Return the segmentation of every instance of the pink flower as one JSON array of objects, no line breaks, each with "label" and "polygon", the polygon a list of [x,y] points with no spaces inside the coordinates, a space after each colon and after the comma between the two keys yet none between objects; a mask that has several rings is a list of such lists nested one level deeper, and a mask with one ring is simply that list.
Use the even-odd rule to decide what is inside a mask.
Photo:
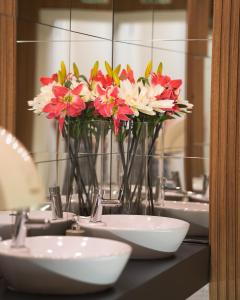
[{"label": "pink flower", "polygon": [[119,75],[120,80],[122,80],[123,81],[128,79],[133,85],[135,82],[134,75],[132,69],[128,68],[127,70],[125,69],[122,70],[120,76]]},{"label": "pink flower", "polygon": [[97,87],[98,97],[94,100],[94,105],[99,114],[105,118],[112,118],[114,123],[114,130],[115,134],[117,134],[119,130],[120,121],[128,121],[129,119],[127,115],[132,115],[133,113],[132,109],[127,105],[123,99],[118,98],[118,96],[119,88],[115,86],[116,87],[109,87],[105,90],[98,85]]},{"label": "pink flower", "polygon": [[64,124],[64,120],[66,115],[68,116],[75,117],[79,116],[81,113],[86,107],[85,103],[84,102],[79,96],[80,93],[83,87],[83,84],[79,84],[77,87],[72,90],[68,88],[61,86],[54,86],[53,89],[53,93],[55,97],[51,99],[50,103],[44,106],[43,111],[44,112],[48,114],[47,118],[51,119],[53,118],[58,119],[59,123],[59,128],[61,132]]},{"label": "pink flower", "polygon": [[40,81],[43,86],[47,85],[55,81],[57,82],[57,79],[58,77],[56,73],[54,74],[50,77],[40,77]]},{"label": "pink flower", "polygon": [[165,88],[164,90],[161,94],[156,97],[157,100],[164,100],[168,99],[173,100],[177,100],[179,95],[179,89],[182,84],[182,80],[170,80],[172,79],[168,76],[164,76],[159,74],[153,73],[152,74],[152,79],[151,83],[154,85],[158,85],[158,84]]},{"label": "pink flower", "polygon": [[100,70],[96,73],[98,74],[93,78],[91,78],[89,79],[96,82],[100,82],[102,84],[103,88],[106,88],[112,85],[113,83],[113,79],[108,75],[104,75]]}]

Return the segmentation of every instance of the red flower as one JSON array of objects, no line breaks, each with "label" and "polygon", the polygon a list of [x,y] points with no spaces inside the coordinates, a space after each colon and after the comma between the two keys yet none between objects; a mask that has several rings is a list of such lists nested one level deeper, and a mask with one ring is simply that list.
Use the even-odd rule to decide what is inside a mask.
[{"label": "red flower", "polygon": [[53,118],[58,119],[59,123],[59,128],[61,132],[62,130],[65,116],[67,115],[68,116],[75,117],[81,114],[81,113],[86,107],[85,103],[84,102],[79,96],[80,93],[83,87],[82,83],[75,88],[72,90],[62,86],[54,86],[53,89],[53,93],[55,97],[51,99],[51,102],[46,105],[43,109],[44,113],[48,113],[48,118],[51,119]]},{"label": "red flower", "polygon": [[125,69],[122,70],[120,75],[119,77],[121,81],[126,80],[128,79],[133,85],[135,82],[134,75],[132,69],[128,68],[127,70]]},{"label": "red flower", "polygon": [[99,95],[94,101],[94,105],[96,109],[100,115],[106,118],[110,118],[111,117],[113,118],[114,126],[114,130],[115,134],[117,134],[119,130],[120,121],[128,121],[129,119],[127,115],[132,115],[133,113],[132,109],[127,105],[126,105],[124,100],[119,98],[118,97],[118,87],[108,87],[106,90],[102,89],[98,84],[97,89],[97,91]]},{"label": "red flower", "polygon": [[46,85],[47,85],[55,81],[57,82],[58,77],[57,74],[54,74],[50,77],[40,77],[40,81],[43,86]]},{"label": "red flower", "polygon": [[106,88],[112,85],[113,83],[113,79],[108,75],[104,75],[100,70],[98,71],[96,76],[92,78],[89,79],[96,82],[100,82],[102,84],[103,88]]},{"label": "red flower", "polygon": [[164,100],[168,99],[173,100],[177,100],[179,95],[179,89],[182,84],[182,80],[170,80],[172,79],[168,76],[164,76],[159,74],[153,73],[152,76],[152,84],[155,85],[160,84],[161,86],[165,88],[163,92],[155,98],[158,100]]}]

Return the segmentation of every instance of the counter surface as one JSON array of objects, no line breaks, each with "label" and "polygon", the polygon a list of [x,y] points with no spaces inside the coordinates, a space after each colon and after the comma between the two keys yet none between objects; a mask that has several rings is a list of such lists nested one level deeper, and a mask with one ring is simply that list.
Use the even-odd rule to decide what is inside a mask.
[{"label": "counter surface", "polygon": [[23,294],[7,290],[2,279],[0,281],[0,299],[3,300],[121,300],[169,300],[178,300],[185,299],[209,282],[209,265],[210,251],[208,245],[188,243],[183,243],[176,255],[170,258],[162,260],[130,260],[118,281],[114,287],[104,292],[94,294],[73,296],[56,296]]}]

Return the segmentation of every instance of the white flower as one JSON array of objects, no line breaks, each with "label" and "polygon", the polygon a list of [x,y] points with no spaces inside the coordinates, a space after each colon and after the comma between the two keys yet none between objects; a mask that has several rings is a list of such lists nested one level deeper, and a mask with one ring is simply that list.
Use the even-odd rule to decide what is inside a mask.
[{"label": "white flower", "polygon": [[87,83],[84,81],[79,81],[74,75],[70,78],[71,84],[71,89],[73,89],[80,85],[79,84],[83,85],[83,87],[80,93],[80,97],[85,101],[83,102],[88,102],[93,100],[93,95],[89,88]]},{"label": "white flower", "polygon": [[164,112],[167,110],[171,110],[173,108],[174,104],[174,100],[155,100],[150,103],[150,105],[153,109],[155,111],[163,113]]},{"label": "white flower", "polygon": [[41,87],[40,92],[33,100],[29,101],[28,100],[28,105],[32,107],[28,109],[31,110],[33,110],[34,113],[39,114],[43,112],[43,110],[44,106],[50,102],[53,97],[54,99],[54,95],[52,91],[52,87],[55,85],[57,85],[56,82],[54,82],[47,85]]},{"label": "white flower", "polygon": [[192,104],[187,100],[183,100],[179,98],[177,101],[177,104],[183,105],[187,107],[181,108],[180,107],[181,111],[181,112],[188,113],[192,110],[193,106],[193,104]]},{"label": "white flower", "polygon": [[150,84],[152,85],[148,86],[148,91],[147,95],[149,99],[149,101],[154,101],[156,100],[156,96],[158,96],[164,91],[164,87],[162,87],[162,86],[158,84],[159,85],[154,85]]},{"label": "white flower", "polygon": [[135,116],[139,116],[139,112],[150,115],[155,115],[155,113],[152,108],[149,104],[149,100],[147,96],[148,90],[148,88],[144,86],[140,83],[136,83],[132,84],[129,80],[125,80],[121,82],[121,84],[119,92],[119,97],[125,100],[126,104],[130,106],[134,112]]},{"label": "white flower", "polygon": [[164,89],[165,88],[158,84],[159,85],[153,85],[151,84],[148,88],[147,97],[149,102],[149,106],[152,107],[153,110],[159,112],[165,112],[166,109],[170,109],[173,108],[174,104],[174,100],[157,100],[156,97],[160,95],[164,90]]},{"label": "white flower", "polygon": [[80,96],[84,101],[85,102],[93,101],[94,97],[87,84],[85,83],[80,83],[83,84],[83,87],[80,93]]}]

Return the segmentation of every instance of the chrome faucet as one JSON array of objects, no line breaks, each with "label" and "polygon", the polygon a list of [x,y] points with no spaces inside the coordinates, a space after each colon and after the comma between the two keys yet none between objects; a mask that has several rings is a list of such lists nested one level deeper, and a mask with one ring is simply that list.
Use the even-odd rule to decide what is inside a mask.
[{"label": "chrome faucet", "polygon": [[58,186],[52,186],[54,187],[49,187],[49,198],[51,202],[52,214],[52,220],[59,219],[63,218],[63,213],[61,199],[60,191],[60,187]]},{"label": "chrome faucet", "polygon": [[29,216],[28,210],[20,210],[15,213],[16,214],[11,214],[16,217],[15,221],[15,225],[13,234],[11,247],[14,248],[24,248],[25,246],[25,241],[27,234],[27,230],[30,228],[45,228],[49,226],[50,221],[47,219],[30,219]]},{"label": "chrome faucet", "polygon": [[90,218],[90,222],[95,223],[101,222],[103,206],[102,203],[103,197],[103,193],[101,189],[98,189],[95,198],[93,202],[93,205]]}]

